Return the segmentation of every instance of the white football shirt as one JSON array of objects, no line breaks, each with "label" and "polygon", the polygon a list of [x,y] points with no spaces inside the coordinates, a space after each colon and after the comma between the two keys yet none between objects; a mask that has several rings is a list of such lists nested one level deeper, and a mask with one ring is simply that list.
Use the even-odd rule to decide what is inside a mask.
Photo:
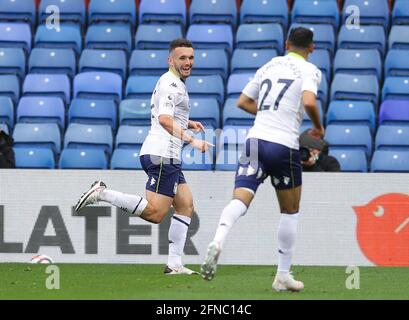
[{"label": "white football shirt", "polygon": [[181,150],[183,145],[183,141],[167,132],[159,123],[159,115],[171,115],[177,123],[185,130],[188,126],[190,105],[189,104],[189,98],[184,81],[171,71],[169,71],[160,77],[157,83],[151,99],[151,128],[142,146],[141,155],[149,154],[168,158],[181,159]]},{"label": "white football shirt", "polygon": [[308,62],[300,55],[293,53],[287,55],[274,58],[263,66],[256,72],[255,76],[242,91],[248,97],[258,102],[258,111],[255,120],[254,125],[250,130],[247,138],[256,138],[284,145],[290,148],[299,149],[299,130],[303,117],[302,91],[308,91],[313,92],[316,96],[321,80],[321,71],[314,65]]}]

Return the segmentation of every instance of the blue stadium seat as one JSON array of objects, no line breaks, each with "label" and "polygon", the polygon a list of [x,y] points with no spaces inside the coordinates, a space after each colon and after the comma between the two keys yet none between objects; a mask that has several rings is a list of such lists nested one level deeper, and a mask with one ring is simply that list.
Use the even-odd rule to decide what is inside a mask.
[{"label": "blue stadium seat", "polygon": [[167,72],[169,68],[167,60],[169,54],[169,50],[148,50],[150,49],[142,50],[137,49],[132,52],[129,64],[129,75],[152,75],[159,76]]},{"label": "blue stadium seat", "polygon": [[231,74],[229,77],[227,84],[227,97],[232,98],[238,98],[245,87],[253,78],[254,77],[254,73],[241,73],[239,74]]},{"label": "blue stadium seat", "polygon": [[10,132],[7,124],[3,123],[0,122],[0,131],[4,131],[6,134],[10,134]]},{"label": "blue stadium seat", "polygon": [[51,149],[46,148],[26,147],[18,147],[14,148],[16,168],[22,169],[20,168],[34,169],[55,169],[55,158],[53,153]]},{"label": "blue stadium seat", "polygon": [[131,29],[129,25],[125,24],[112,24],[108,25],[104,24],[100,24],[96,25],[89,25],[85,38],[85,47],[89,49],[100,49],[104,50],[109,49],[114,49],[123,50],[129,53],[133,50],[133,41],[131,33]]},{"label": "blue stadium seat", "polygon": [[384,70],[385,77],[396,76],[404,76],[409,77],[409,59],[406,58],[409,56],[409,50],[392,49],[388,51],[385,61]]},{"label": "blue stadium seat", "polygon": [[31,51],[32,42],[30,25],[25,23],[14,23],[0,22],[0,47],[12,47],[23,48],[27,54]]},{"label": "blue stadium seat", "polygon": [[129,148],[133,149],[136,147],[141,147],[144,141],[150,130],[151,126],[137,126],[121,125],[118,130],[115,143],[115,148],[125,149],[129,149]]},{"label": "blue stadium seat", "polygon": [[120,125],[134,125],[149,126],[151,123],[151,103],[150,99],[126,99],[122,100],[119,106],[119,116],[120,120],[119,121]]},{"label": "blue stadium seat", "polygon": [[59,126],[55,123],[16,123],[13,133],[14,143],[14,148],[25,147],[38,147],[51,149],[55,154],[59,154],[61,150],[61,136]]},{"label": "blue stadium seat", "polygon": [[92,149],[98,149],[103,150],[109,155],[111,154],[113,146],[113,139],[112,130],[109,125],[93,125],[87,124],[71,123],[68,127],[65,133],[64,142],[64,148],[77,149],[81,149],[85,148]]},{"label": "blue stadium seat", "polygon": [[20,79],[24,78],[26,71],[26,62],[24,50],[19,48],[0,48],[0,74],[13,74],[18,75]]},{"label": "blue stadium seat", "polygon": [[122,98],[122,81],[121,77],[117,74],[109,72],[83,72],[85,73],[80,73],[75,76],[73,85],[74,89],[74,98],[108,99],[114,100],[117,104]]},{"label": "blue stadium seat", "polygon": [[57,29],[49,29],[43,24],[38,26],[35,36],[34,42],[36,47],[45,48],[53,48],[55,49],[60,48],[73,49],[78,55],[82,50],[82,40],[81,31],[79,25],[71,24],[60,24],[60,27]]},{"label": "blue stadium seat", "polygon": [[334,61],[334,74],[341,73],[353,74],[370,75],[376,75],[379,81],[382,79],[382,62],[380,54],[377,50],[373,49],[339,49],[336,53]]},{"label": "blue stadium seat", "polygon": [[62,99],[58,97],[23,97],[21,98],[17,107],[17,122],[22,123],[47,123],[45,122],[57,123],[61,129],[65,129],[65,108],[64,103]]},{"label": "blue stadium seat", "polygon": [[171,41],[178,38],[182,38],[182,29],[180,25],[176,25],[160,24],[157,25],[153,24],[142,24],[138,26],[135,38],[135,49],[169,49],[169,45]]},{"label": "blue stadium seat", "polygon": [[30,54],[29,63],[29,73],[42,73],[47,74],[60,73],[67,74],[71,79],[75,76],[77,68],[76,65],[76,59],[75,52],[71,49],[58,49],[38,48],[34,48]]},{"label": "blue stadium seat", "polygon": [[99,169],[103,170],[108,169],[108,161],[106,156],[103,150],[96,149],[82,148],[77,149],[64,149],[61,154],[59,161],[59,169]]},{"label": "blue stadium seat", "polygon": [[70,106],[68,113],[68,123],[97,124],[106,124],[110,126],[115,131],[117,127],[117,111],[116,113],[117,106],[113,100],[82,99],[73,99]]},{"label": "blue stadium seat", "polygon": [[133,98],[150,99],[155,88],[156,84],[159,79],[159,76],[146,76],[134,75],[129,77],[126,86],[125,93],[125,97],[128,99]]},{"label": "blue stadium seat", "polygon": [[283,30],[280,24],[267,23],[265,24],[260,24],[241,24],[238,28],[236,35],[235,42],[235,47],[245,49],[275,49],[281,55],[284,51],[284,37]]},{"label": "blue stadium seat", "polygon": [[[305,127],[312,128],[313,126],[312,122],[307,113],[304,109],[303,116],[302,127],[305,128]],[[324,117],[324,113],[322,103],[320,100],[317,100],[317,106],[319,111],[320,119],[320,120],[323,125]],[[301,133],[305,131],[305,130],[302,131],[300,130]]]},{"label": "blue stadium seat", "polygon": [[25,22],[30,24],[34,24],[36,19],[36,10],[34,1],[20,0],[2,0],[0,3],[0,21],[20,21]]},{"label": "blue stadium seat", "polygon": [[382,91],[382,100],[394,99],[395,100],[405,100],[409,99],[409,77],[387,77],[385,80]]},{"label": "blue stadium seat", "polygon": [[409,151],[409,126],[394,125],[388,124],[390,125],[380,125],[377,132],[375,139],[375,146],[376,150],[389,150],[391,151],[396,150]]},{"label": "blue stadium seat", "polygon": [[310,24],[302,23],[304,24],[296,23],[291,23],[290,30],[297,27],[302,27],[310,29],[314,34],[314,43],[316,49],[324,49],[329,51],[332,57],[335,51],[335,45],[336,39],[334,29],[331,25],[325,24]]},{"label": "blue stadium seat", "polygon": [[335,149],[346,148],[353,148],[363,150],[366,154],[369,160],[372,153],[372,136],[369,127],[365,125],[342,125],[337,124],[333,125],[329,125],[326,127],[326,131],[324,139],[329,143],[330,148]]},{"label": "blue stadium seat", "polygon": [[187,89],[191,98],[214,98],[218,101],[219,105],[222,105],[224,101],[224,85],[221,76],[217,75],[211,75],[207,76],[191,76],[187,79],[186,84]]},{"label": "blue stadium seat", "polygon": [[0,96],[0,124],[5,124],[9,128],[13,128],[14,124],[14,108],[13,103],[10,97],[8,97]]},{"label": "blue stadium seat", "polygon": [[50,6],[57,6],[59,15],[60,22],[69,22],[84,25],[85,21],[86,13],[85,4],[83,0],[72,0],[68,1],[60,0],[41,0],[38,13],[40,23],[44,23],[50,15],[50,12],[47,12],[47,8]]},{"label": "blue stadium seat", "polygon": [[358,29],[349,29],[344,25],[342,25],[338,36],[338,49],[377,49],[381,54],[383,58],[386,48],[386,42],[385,31],[383,27],[375,25],[362,26]]},{"label": "blue stadium seat", "polygon": [[86,49],[82,51],[79,63],[79,72],[102,71],[115,73],[121,76],[122,80],[126,79],[127,73],[127,58],[125,52],[120,50],[100,50]]},{"label": "blue stadium seat", "polygon": [[331,87],[331,100],[366,100],[371,101],[376,108],[379,98],[379,86],[377,77],[374,75],[364,75],[342,74],[336,74],[333,79]]},{"label": "blue stadium seat", "polygon": [[255,116],[241,109],[236,106],[236,100],[238,99],[232,98],[228,98],[224,104],[223,113],[223,127],[230,125],[245,126],[252,126],[254,123]]},{"label": "blue stadium seat", "polygon": [[184,0],[153,0],[147,1],[145,0],[140,3],[139,10],[139,21],[141,24],[158,23],[173,23],[180,24],[185,27],[186,23],[186,4]]},{"label": "blue stadium seat", "polygon": [[235,0],[224,0],[220,1],[214,0],[202,0],[200,1],[193,1],[190,6],[189,11],[190,23],[193,24],[205,23],[207,24],[222,23],[226,23],[236,27],[237,23],[237,9]]},{"label": "blue stadium seat", "polygon": [[287,0],[243,0],[241,5],[240,12],[240,24],[255,23],[277,23],[281,24],[284,30],[287,30],[288,22],[288,16],[289,10]]},{"label": "blue stadium seat", "polygon": [[132,149],[115,149],[112,156],[110,166],[111,169],[120,170],[141,170],[142,166],[140,162],[140,146],[138,149],[137,147]]},{"label": "blue stadium seat", "polygon": [[63,74],[28,74],[25,79],[23,85],[23,95],[32,95],[39,96],[43,95],[52,96],[57,96],[62,98],[66,104],[70,103],[71,97],[71,90],[70,81],[67,75]]},{"label": "blue stadium seat", "polygon": [[299,0],[294,3],[291,14],[292,21],[298,23],[309,23],[324,24],[328,24],[332,25],[336,29],[338,29],[339,23],[339,16],[338,5],[336,1],[327,1],[305,0]]},{"label": "blue stadium seat", "polygon": [[376,150],[372,158],[371,163],[371,167],[370,172],[409,172],[409,151],[396,151],[380,150]]},{"label": "blue stadium seat", "polygon": [[386,124],[396,124],[405,125],[409,126],[409,99],[405,100],[385,100],[381,105],[379,111],[379,125]]},{"label": "blue stadium seat", "polygon": [[190,101],[190,111],[189,118],[192,120],[201,122],[205,127],[210,127],[215,129],[220,127],[220,111],[218,103],[216,99],[212,98],[191,98]]},{"label": "blue stadium seat", "polygon": [[231,61],[231,73],[254,73],[262,66],[278,55],[276,49],[235,49]]},{"label": "blue stadium seat", "polygon": [[89,5],[88,12],[88,18],[89,24],[104,22],[115,22],[128,23],[134,26],[136,22],[137,12],[136,4],[134,0],[123,0],[119,1],[107,0],[99,0],[97,1],[91,1]]},{"label": "blue stadium seat", "polygon": [[0,96],[6,96],[11,98],[14,104],[15,105],[16,105],[20,96],[20,85],[18,77],[15,75],[0,75]]},{"label": "blue stadium seat", "polygon": [[326,116],[326,125],[334,124],[357,125],[367,125],[370,129],[373,134],[375,132],[376,124],[376,120],[375,111],[374,107],[372,103],[368,101],[350,101],[346,100],[340,101],[334,101],[336,100],[330,102]]},{"label": "blue stadium seat", "polygon": [[389,34],[389,39],[388,43],[389,45],[389,49],[409,49],[409,26],[405,25],[406,26],[395,25],[394,27],[393,25]]},{"label": "blue stadium seat", "polygon": [[389,25],[389,8],[388,1],[384,0],[345,0],[343,8],[343,21],[345,22],[348,17],[351,16],[351,11],[346,8],[353,6],[359,7],[359,23],[365,25],[382,25],[386,30]]},{"label": "blue stadium seat", "polygon": [[308,60],[308,61],[312,63],[320,69],[323,77],[325,76],[328,83],[330,81],[331,77],[331,71],[332,67],[330,54],[328,50],[322,49],[317,49],[313,51],[313,53],[309,55]]},{"label": "blue stadium seat", "polygon": [[394,1],[394,4],[392,12],[392,25],[408,25],[409,23],[409,2],[407,1],[402,1],[396,0],[398,1]]},{"label": "blue stadium seat", "polygon": [[333,150],[330,147],[329,154],[337,159],[343,172],[368,172],[368,161],[365,152],[361,150],[351,149],[346,148],[344,149],[337,149]]},{"label": "blue stadium seat", "polygon": [[223,49],[195,49],[195,57],[194,66],[192,70],[192,75],[214,75],[219,74],[225,81],[228,74],[228,68],[229,62],[226,53]]},{"label": "blue stadium seat", "polygon": [[194,24],[189,26],[186,37],[189,40],[193,42],[194,48],[199,49],[224,49],[230,55],[233,50],[233,33],[231,25],[217,24]]}]

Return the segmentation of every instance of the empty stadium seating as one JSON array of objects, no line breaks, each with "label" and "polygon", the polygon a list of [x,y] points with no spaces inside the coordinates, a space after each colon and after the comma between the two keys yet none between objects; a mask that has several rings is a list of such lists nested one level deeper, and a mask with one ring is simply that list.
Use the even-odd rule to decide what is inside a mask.
[{"label": "empty stadium seating", "polygon": [[59,165],[58,165],[60,169],[108,169],[108,161],[105,154],[103,150],[95,149],[80,148],[76,149],[67,149],[66,147],[63,151],[59,160]]},{"label": "empty stadium seating", "polygon": [[170,0],[166,1],[160,0],[152,0],[148,1],[142,1],[139,7],[139,22],[143,24],[156,23],[171,23],[180,24],[184,26],[186,25],[187,13],[186,5],[184,0]]},{"label": "empty stadium seating", "polygon": [[338,149],[330,149],[329,154],[337,159],[340,164],[341,171],[348,172],[368,172],[368,161],[365,152],[362,150],[351,149],[345,148],[340,148]]},{"label": "empty stadium seating", "polygon": [[280,23],[283,29],[287,29],[288,23],[288,5],[286,0],[243,0],[240,9],[240,23]]},{"label": "empty stadium seating", "polygon": [[39,7],[38,12],[39,22],[42,23],[46,22],[50,15],[50,13],[56,13],[55,9],[57,6],[60,21],[66,23],[74,23],[84,25],[85,23],[86,13],[85,4],[83,0],[72,0],[68,1],[58,0],[42,0]]},{"label": "empty stadium seating", "polygon": [[14,148],[15,160],[16,164],[16,168],[23,169],[21,168],[32,169],[54,169],[56,165],[54,155],[51,149],[31,147],[20,147]]},{"label": "empty stadium seating", "polygon": [[[0,128],[15,137],[16,162],[19,168],[141,169],[139,158],[141,144],[151,122],[151,96],[159,77],[168,70],[169,41],[185,37],[192,41],[195,49],[195,63],[186,84],[190,99],[190,119],[202,122],[207,129],[222,129],[222,140],[232,131],[238,134],[233,143],[220,142],[210,153],[200,154],[188,147],[182,153],[183,168],[189,170],[235,170],[245,134],[255,117],[236,107],[236,101],[242,90],[258,69],[275,56],[285,54],[285,41],[291,28],[303,26],[313,31],[316,50],[309,56],[309,61],[317,66],[324,74],[317,94],[320,117],[326,127],[326,137],[330,144],[330,153],[338,158],[343,172],[409,172],[404,163],[408,149],[409,104],[409,2],[405,0],[390,1],[384,0],[240,0],[141,0],[96,0],[91,1],[77,0],[2,0],[0,4]],[[300,131],[313,126],[305,113]],[[57,6],[60,20],[52,20]],[[359,19],[354,15],[359,8]]]},{"label": "empty stadium seating", "polygon": [[72,49],[40,48],[34,48],[31,52],[29,59],[29,63],[28,70],[29,73],[34,73],[53,74],[58,73],[67,75],[71,78],[73,78],[77,71],[77,61],[75,53]]},{"label": "empty stadium seating", "polygon": [[20,79],[24,78],[26,71],[26,62],[25,55],[23,50],[19,48],[0,48],[0,74],[13,74],[18,75]]}]

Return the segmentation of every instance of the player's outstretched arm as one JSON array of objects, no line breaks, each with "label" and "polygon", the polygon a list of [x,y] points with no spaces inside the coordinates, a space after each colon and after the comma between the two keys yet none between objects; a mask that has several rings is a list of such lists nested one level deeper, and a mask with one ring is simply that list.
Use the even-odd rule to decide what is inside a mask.
[{"label": "player's outstretched arm", "polygon": [[244,94],[242,93],[238,99],[236,105],[240,108],[247,112],[252,114],[255,115],[257,114],[257,105],[256,101],[255,101]]},{"label": "player's outstretched arm", "polygon": [[313,124],[313,128],[310,132],[311,135],[317,138],[321,138],[323,137],[325,133],[324,128],[321,123],[320,118],[319,110],[317,106],[316,100],[316,96],[313,92],[309,91],[303,91],[302,96],[302,100],[305,110],[310,118]]},{"label": "player's outstretched arm", "polygon": [[203,140],[196,139],[190,135],[176,122],[172,116],[166,115],[159,115],[159,121],[160,125],[171,135],[189,143],[193,147],[198,149],[202,152],[207,151],[213,145]]}]

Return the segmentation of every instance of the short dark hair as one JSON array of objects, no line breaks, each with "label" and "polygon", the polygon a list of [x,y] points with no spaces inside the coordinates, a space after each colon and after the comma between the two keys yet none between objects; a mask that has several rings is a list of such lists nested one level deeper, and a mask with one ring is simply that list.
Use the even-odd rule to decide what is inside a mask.
[{"label": "short dark hair", "polygon": [[169,46],[169,52],[173,51],[175,48],[182,47],[193,48],[193,46],[192,42],[186,39],[182,38],[179,38],[172,41]]},{"label": "short dark hair", "polygon": [[288,41],[294,46],[300,48],[308,48],[311,44],[313,41],[313,32],[309,29],[301,27],[299,27],[291,29],[290,33],[288,37]]}]

